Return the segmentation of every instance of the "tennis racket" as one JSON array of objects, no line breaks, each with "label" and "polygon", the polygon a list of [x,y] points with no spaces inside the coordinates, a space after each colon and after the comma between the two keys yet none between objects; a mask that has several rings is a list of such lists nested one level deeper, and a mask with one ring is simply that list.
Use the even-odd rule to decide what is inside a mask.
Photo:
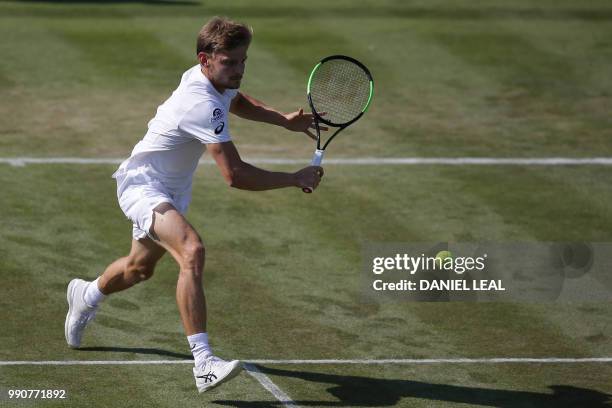
[{"label": "tennis racket", "polygon": [[[342,55],[334,55],[322,59],[313,69],[308,80],[307,91],[308,101],[313,114],[317,138],[316,143],[316,149],[311,162],[312,166],[320,166],[324,155],[325,149],[338,133],[361,118],[369,107],[373,94],[373,80],[371,74],[365,65],[353,58]],[[322,145],[320,130],[320,122],[334,128],[338,128],[328,140]],[[312,193],[313,188],[307,187],[302,189],[306,193]]]}]

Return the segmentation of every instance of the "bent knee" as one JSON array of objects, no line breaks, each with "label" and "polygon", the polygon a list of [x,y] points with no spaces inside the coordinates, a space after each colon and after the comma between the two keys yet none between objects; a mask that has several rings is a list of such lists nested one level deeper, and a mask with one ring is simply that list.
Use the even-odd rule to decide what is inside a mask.
[{"label": "bent knee", "polygon": [[200,238],[196,236],[196,237],[189,239],[183,244],[182,253],[182,266],[181,270],[189,271],[200,272],[203,266],[205,257],[205,248]]},{"label": "bent knee", "polygon": [[203,259],[205,255],[205,249],[203,243],[198,239],[197,241],[189,242],[185,245],[184,249],[185,257],[192,258],[196,258]]}]

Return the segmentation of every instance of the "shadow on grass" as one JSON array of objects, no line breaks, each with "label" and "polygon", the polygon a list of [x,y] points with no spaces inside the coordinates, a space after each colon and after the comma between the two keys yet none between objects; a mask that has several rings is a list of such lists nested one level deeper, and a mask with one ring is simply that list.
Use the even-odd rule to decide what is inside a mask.
[{"label": "shadow on grass", "polygon": [[193,356],[190,354],[186,354],[178,353],[161,349],[151,348],[141,348],[119,347],[106,347],[101,346],[97,347],[84,347],[76,349],[79,351],[93,352],[91,351],[100,352],[112,352],[129,353],[151,355],[157,355],[176,358],[179,359],[193,360]]},{"label": "shadow on grass", "polygon": [[[557,408],[582,407],[599,408],[610,407],[612,395],[589,389],[563,385],[549,385],[550,393],[546,393],[482,388],[430,383],[407,380],[383,379],[355,376],[344,376],[302,371],[294,371],[256,366],[262,373],[279,376],[296,378],[312,382],[332,384],[326,391],[338,400],[336,401],[315,401],[303,400],[293,401],[299,406],[362,407],[376,407],[395,406],[403,398],[418,398],[439,403],[443,402],[502,408],[521,408],[531,406],[542,408]],[[282,402],[215,400],[216,404],[241,408],[258,408],[283,406]]]}]

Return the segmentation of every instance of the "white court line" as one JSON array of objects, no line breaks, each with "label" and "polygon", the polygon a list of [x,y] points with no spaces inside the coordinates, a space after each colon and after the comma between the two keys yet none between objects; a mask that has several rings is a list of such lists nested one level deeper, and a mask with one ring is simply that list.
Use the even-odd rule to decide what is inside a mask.
[{"label": "white court line", "polygon": [[[379,364],[495,364],[518,363],[545,363],[561,364],[584,363],[612,363],[612,357],[572,358],[562,358],[551,357],[547,358],[451,358],[429,359],[311,359],[307,360],[301,359],[265,359],[243,360],[244,364],[268,364],[272,365],[295,364],[362,364],[366,365]],[[31,365],[46,366],[99,365],[162,365],[185,364],[193,364],[193,360],[48,360],[46,361],[0,361],[0,366],[10,366]]]},{"label": "white court line", "polygon": [[345,359],[295,360],[249,360],[249,362],[257,364],[363,364],[367,365],[376,364],[478,364],[482,363],[489,364],[520,363],[612,363],[612,357],[597,357],[595,358],[469,358],[425,359]]},{"label": "white court line", "polygon": [[[454,157],[439,157],[435,158],[409,157],[386,158],[382,157],[354,157],[352,158],[329,158],[325,160],[325,164],[340,165],[514,165],[523,166],[527,165],[550,166],[570,166],[595,165],[612,166],[612,157],[569,158],[565,157],[535,158]],[[6,164],[19,167],[31,164],[78,164],[85,165],[108,164],[119,164],[125,159],[117,158],[92,158],[70,157],[50,157],[46,158],[24,157],[0,157],[0,164]],[[253,157],[244,159],[253,164],[309,164],[310,160],[302,159]],[[200,165],[210,165],[215,163],[209,159],[200,160]]]},{"label": "white court line", "polygon": [[291,398],[285,393],[253,364],[245,363],[244,366],[247,373],[254,377],[264,388],[274,395],[275,398],[282,403],[283,406],[293,408],[297,408],[297,406]]}]

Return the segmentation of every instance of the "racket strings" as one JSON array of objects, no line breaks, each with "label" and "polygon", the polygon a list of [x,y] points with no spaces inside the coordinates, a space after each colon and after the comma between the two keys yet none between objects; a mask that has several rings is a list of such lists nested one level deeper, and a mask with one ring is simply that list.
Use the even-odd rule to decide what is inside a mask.
[{"label": "racket strings", "polygon": [[325,113],[324,118],[334,124],[344,124],[351,121],[359,115],[366,106],[370,95],[370,79],[361,67],[354,63],[346,60],[331,60],[321,65],[314,75],[311,83],[310,92],[314,108],[319,113]]}]

